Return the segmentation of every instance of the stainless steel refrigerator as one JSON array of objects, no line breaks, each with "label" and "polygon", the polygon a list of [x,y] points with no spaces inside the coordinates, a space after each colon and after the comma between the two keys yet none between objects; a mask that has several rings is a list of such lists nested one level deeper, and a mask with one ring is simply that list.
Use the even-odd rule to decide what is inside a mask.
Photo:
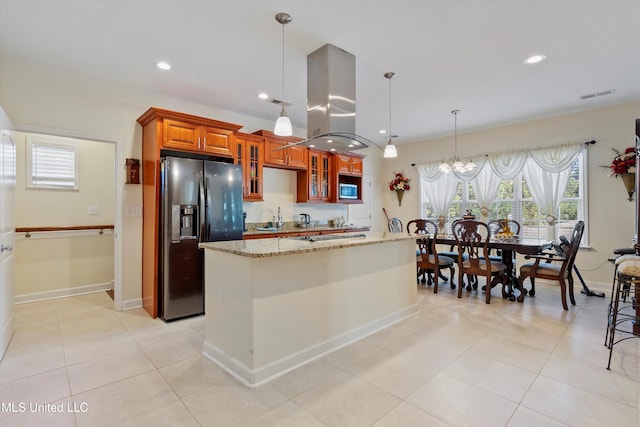
[{"label": "stainless steel refrigerator", "polygon": [[158,313],[163,320],[172,320],[188,316],[204,313],[204,252],[197,247],[200,242],[214,241],[241,240],[243,227],[242,175],[240,166],[221,162],[167,156],[161,158],[161,203],[159,263],[159,301]]}]

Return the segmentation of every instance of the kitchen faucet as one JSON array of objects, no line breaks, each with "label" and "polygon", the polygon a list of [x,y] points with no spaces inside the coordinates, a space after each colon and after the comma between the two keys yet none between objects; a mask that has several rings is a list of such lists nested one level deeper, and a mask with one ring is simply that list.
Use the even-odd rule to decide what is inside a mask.
[{"label": "kitchen faucet", "polygon": [[276,225],[277,229],[281,229],[283,225],[283,216],[282,218],[280,207],[278,207],[277,221]]}]

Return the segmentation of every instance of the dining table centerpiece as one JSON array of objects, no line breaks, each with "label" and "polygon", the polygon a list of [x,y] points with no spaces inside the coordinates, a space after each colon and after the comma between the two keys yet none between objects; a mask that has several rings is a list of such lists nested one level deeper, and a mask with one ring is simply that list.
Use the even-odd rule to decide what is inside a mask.
[{"label": "dining table centerpiece", "polygon": [[622,152],[614,148],[611,149],[615,152],[615,156],[610,165],[603,165],[603,167],[608,168],[610,176],[616,177],[620,176],[622,180],[628,195],[628,200],[632,201],[635,190],[636,159],[637,155],[635,147],[628,147]]},{"label": "dining table centerpiece", "polygon": [[394,171],[394,179],[389,182],[389,187],[391,191],[395,191],[398,199],[399,206],[401,206],[403,195],[405,190],[411,189],[409,183],[410,179],[405,177],[402,172],[398,173]]}]

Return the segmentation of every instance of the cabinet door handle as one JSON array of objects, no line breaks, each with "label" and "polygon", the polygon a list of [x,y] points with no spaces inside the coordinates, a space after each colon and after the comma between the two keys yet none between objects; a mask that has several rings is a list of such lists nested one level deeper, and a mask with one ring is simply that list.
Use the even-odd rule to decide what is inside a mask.
[{"label": "cabinet door handle", "polygon": [[198,137],[198,148],[200,151],[201,147],[201,139],[202,138]]}]

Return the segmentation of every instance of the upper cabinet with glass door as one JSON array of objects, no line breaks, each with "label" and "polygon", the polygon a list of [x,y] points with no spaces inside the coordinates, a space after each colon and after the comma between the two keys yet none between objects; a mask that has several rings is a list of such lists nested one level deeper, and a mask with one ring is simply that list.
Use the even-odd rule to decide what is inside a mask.
[{"label": "upper cabinet with glass door", "polygon": [[237,164],[242,165],[243,183],[243,201],[263,201],[263,176],[264,154],[264,141],[263,137],[256,135],[238,132],[236,140],[237,142]]}]

